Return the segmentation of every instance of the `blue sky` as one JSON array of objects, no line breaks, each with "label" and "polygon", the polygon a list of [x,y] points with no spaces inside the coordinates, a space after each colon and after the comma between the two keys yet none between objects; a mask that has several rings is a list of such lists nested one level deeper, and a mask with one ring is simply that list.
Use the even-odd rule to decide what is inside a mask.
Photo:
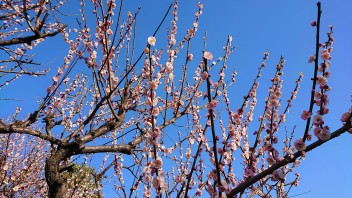
[{"label": "blue sky", "polygon": [[[287,93],[293,89],[294,81],[302,70],[304,77],[297,98],[294,102],[286,124],[289,129],[296,125],[297,138],[303,134],[299,129],[303,130],[305,123],[300,120],[300,114],[303,110],[308,109],[313,69],[313,64],[307,64],[308,57],[315,51],[315,29],[310,26],[310,22],[316,19],[316,1],[307,0],[287,1],[241,1],[225,0],[219,1],[205,0],[203,12],[199,24],[198,38],[193,45],[199,45],[199,54],[202,49],[202,36],[205,30],[208,32],[207,45],[207,50],[212,52],[215,57],[220,56],[228,35],[232,35],[236,48],[234,53],[230,59],[229,66],[235,66],[238,73],[237,82],[232,88],[234,94],[230,96],[233,104],[241,102],[241,98],[248,89],[256,73],[264,51],[269,48],[270,56],[260,85],[261,91],[257,97],[265,96],[270,77],[281,55],[285,57],[286,61],[283,80],[286,85],[283,90]],[[321,40],[325,41],[326,37],[323,33],[327,32],[330,24],[334,25],[334,50],[332,54],[331,76],[328,83],[332,88],[329,94],[330,102],[330,112],[325,119],[332,130],[336,129],[341,126],[340,116],[351,107],[351,100],[352,90],[351,81],[352,67],[350,63],[352,40],[352,14],[350,10],[352,2],[347,0],[324,0],[322,4]],[[302,179],[298,187],[291,192],[292,196],[298,194],[308,192],[297,197],[345,197],[352,192],[351,186],[352,182],[352,158],[351,135],[345,134],[340,137],[307,154],[307,158],[303,161],[297,170],[301,173]],[[16,106],[21,106],[25,112],[32,112],[36,106],[35,97],[44,97],[43,91],[49,85],[51,77],[32,78],[22,77],[9,86],[4,88],[0,92],[0,98],[16,98],[24,101],[0,101],[0,116],[12,115]],[[160,1],[155,0],[149,1],[141,1],[125,2],[126,6],[125,10],[135,11],[137,4],[141,6],[137,29],[142,31],[139,35],[140,49],[144,46],[146,38],[151,35],[172,0]],[[36,49],[37,59],[51,67],[55,71],[55,64],[60,64],[65,53],[65,46],[63,49],[56,47],[54,39],[49,39],[54,44]],[[183,33],[193,22],[193,15],[197,8],[197,1],[179,1],[179,33]],[[169,26],[168,20],[158,34],[156,39],[165,37],[165,26]],[[264,102],[258,98],[258,108]]]}]

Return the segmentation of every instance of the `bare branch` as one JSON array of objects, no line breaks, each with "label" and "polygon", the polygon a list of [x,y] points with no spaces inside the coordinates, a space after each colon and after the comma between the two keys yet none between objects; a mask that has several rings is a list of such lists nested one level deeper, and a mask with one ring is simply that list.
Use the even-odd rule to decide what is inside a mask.
[{"label": "bare branch", "polygon": [[130,155],[131,154],[134,152],[134,147],[131,146],[131,145],[121,144],[123,145],[107,146],[87,146],[82,149],[80,153],[84,154],[85,153],[99,153],[112,152],[116,152]]},{"label": "bare branch", "polygon": [[52,136],[48,135],[45,134],[40,131],[32,129],[26,126],[21,126],[21,124],[17,124],[15,121],[15,123],[10,125],[6,125],[4,124],[0,125],[0,134],[9,134],[14,133],[25,134],[35,136],[48,141],[55,144],[60,144],[61,142],[60,140]]},{"label": "bare branch", "polygon": [[31,42],[35,40],[48,37],[52,37],[63,31],[66,26],[67,25],[62,25],[59,29],[53,32],[40,34],[38,35],[34,35],[25,37],[13,38],[9,40],[6,40],[0,41],[0,46],[8,46],[18,44],[27,43],[25,44],[31,45]]}]

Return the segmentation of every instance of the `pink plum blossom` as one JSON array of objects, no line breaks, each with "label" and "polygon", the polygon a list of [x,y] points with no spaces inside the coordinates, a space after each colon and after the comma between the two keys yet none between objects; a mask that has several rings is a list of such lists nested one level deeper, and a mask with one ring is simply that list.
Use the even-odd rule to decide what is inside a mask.
[{"label": "pink plum blossom", "polygon": [[153,36],[148,37],[148,41],[147,39],[149,45],[154,46],[155,46],[156,42],[156,38]]},{"label": "pink plum blossom", "polygon": [[154,82],[156,81],[151,81],[149,84],[151,89],[154,90],[158,87],[158,83]]},{"label": "pink plum blossom", "polygon": [[331,136],[331,134],[328,127],[324,127],[320,133],[318,137],[319,137],[320,140],[325,141],[329,140]]},{"label": "pink plum blossom", "polygon": [[306,110],[304,110],[301,115],[301,117],[303,120],[307,120],[311,115],[312,113]]},{"label": "pink plum blossom", "polygon": [[58,82],[59,77],[57,76],[55,76],[51,79],[55,82]]},{"label": "pink plum blossom", "polygon": [[269,156],[266,160],[270,166],[271,165],[272,165],[276,163],[275,159],[271,156]]},{"label": "pink plum blossom", "polygon": [[209,52],[205,51],[203,55],[203,57],[207,60],[212,60],[213,58],[213,56],[211,52]]},{"label": "pink plum blossom", "polygon": [[322,130],[322,128],[318,127],[317,126],[314,130],[314,134],[316,137],[320,137],[319,136]]},{"label": "pink plum blossom", "polygon": [[272,179],[273,181],[284,180],[285,176],[282,172],[281,170],[275,170],[272,175]]},{"label": "pink plum blossom", "polygon": [[321,85],[325,85],[327,83],[327,79],[326,78],[322,76],[318,76],[317,79],[317,84]]},{"label": "pink plum blossom", "polygon": [[193,58],[193,54],[188,54],[187,59],[189,61],[191,61]]},{"label": "pink plum blossom", "polygon": [[313,118],[313,124],[315,124],[319,125],[324,123],[323,118],[321,115],[315,115]]},{"label": "pink plum blossom", "polygon": [[153,116],[157,116],[159,113],[159,108],[155,107],[157,108],[153,108],[152,113]]},{"label": "pink plum blossom", "polygon": [[197,196],[201,196],[202,194],[202,190],[198,189],[197,188],[196,194]]},{"label": "pink plum blossom", "polygon": [[345,112],[342,116],[340,120],[343,122],[347,122],[350,117],[351,117],[351,113],[349,112]]},{"label": "pink plum blossom", "polygon": [[308,60],[308,63],[312,63],[315,59],[315,55],[311,55]]},{"label": "pink plum blossom", "polygon": [[170,35],[170,40],[169,41],[170,45],[175,45],[176,43],[175,35],[173,34]]},{"label": "pink plum blossom", "polygon": [[148,198],[151,197],[152,194],[151,193],[150,189],[147,189],[147,187],[144,191],[143,196]]},{"label": "pink plum blossom", "polygon": [[331,57],[330,53],[328,49],[324,49],[321,53],[321,57],[323,60],[327,60],[331,59]]},{"label": "pink plum blossom", "polygon": [[211,109],[214,109],[216,107],[217,103],[217,101],[215,100],[211,100],[213,101],[209,102],[208,107],[209,111]]},{"label": "pink plum blossom", "polygon": [[203,4],[199,2],[198,3],[198,8],[201,9],[203,8]]},{"label": "pink plum blossom", "polygon": [[299,140],[295,140],[294,143],[294,147],[299,151],[304,151],[306,148],[306,146],[303,140],[301,139],[297,139]]},{"label": "pink plum blossom", "polygon": [[160,169],[161,168],[163,163],[161,158],[159,156],[157,159],[153,160],[152,164],[153,164],[154,167]]}]

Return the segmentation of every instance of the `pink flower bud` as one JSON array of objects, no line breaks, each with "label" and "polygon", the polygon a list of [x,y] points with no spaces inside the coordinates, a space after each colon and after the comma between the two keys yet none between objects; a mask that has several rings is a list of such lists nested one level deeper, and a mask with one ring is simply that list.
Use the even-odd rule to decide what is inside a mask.
[{"label": "pink flower bud", "polygon": [[203,79],[201,80],[206,80],[208,77],[209,76],[207,72],[205,70],[202,74],[201,78]]}]

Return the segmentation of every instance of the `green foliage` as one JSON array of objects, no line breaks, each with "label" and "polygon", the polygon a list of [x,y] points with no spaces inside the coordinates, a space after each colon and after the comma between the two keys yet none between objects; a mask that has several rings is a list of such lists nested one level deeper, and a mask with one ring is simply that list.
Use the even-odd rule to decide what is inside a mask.
[{"label": "green foliage", "polygon": [[70,190],[69,194],[76,196],[82,197],[97,198],[96,191],[96,182],[93,176],[95,172],[94,168],[79,164],[74,164],[71,169],[63,174],[66,179],[67,179],[67,184]]}]

